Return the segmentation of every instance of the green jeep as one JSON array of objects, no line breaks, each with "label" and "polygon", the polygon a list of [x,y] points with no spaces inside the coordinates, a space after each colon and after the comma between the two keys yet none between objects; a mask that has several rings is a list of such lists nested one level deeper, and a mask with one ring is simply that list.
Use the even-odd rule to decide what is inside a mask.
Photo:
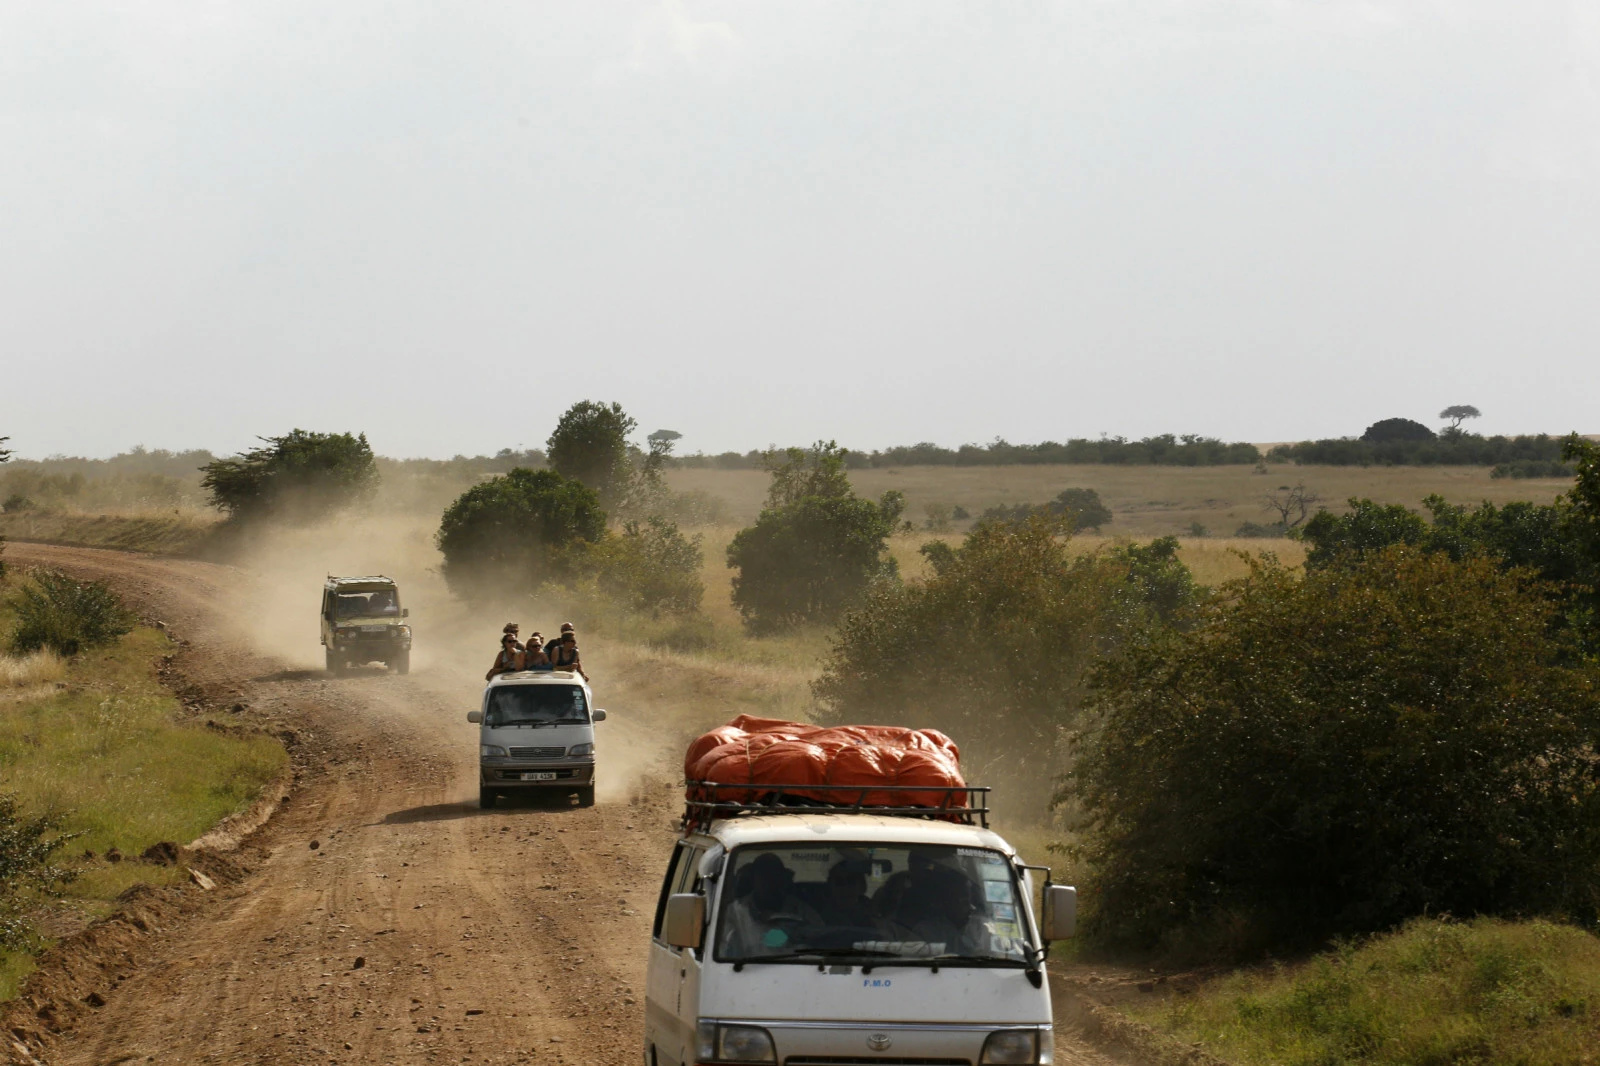
[{"label": "green jeep", "polygon": [[365,577],[330,577],[325,580],[321,611],[321,641],[325,648],[326,667],[330,672],[341,673],[351,667],[378,661],[401,675],[409,672],[412,637],[410,626],[402,621],[410,613],[401,607],[395,581],[381,575]]}]

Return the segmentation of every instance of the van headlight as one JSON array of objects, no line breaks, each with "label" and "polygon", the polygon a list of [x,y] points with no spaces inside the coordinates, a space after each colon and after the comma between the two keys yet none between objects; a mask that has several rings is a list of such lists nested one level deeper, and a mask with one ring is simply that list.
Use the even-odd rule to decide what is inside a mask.
[{"label": "van headlight", "polygon": [[506,749],[500,746],[487,744],[480,744],[480,757],[485,758],[506,758],[508,754]]},{"label": "van headlight", "polygon": [[776,1056],[772,1038],[766,1029],[755,1026],[719,1024],[713,1021],[701,1020],[697,1030],[697,1062],[756,1063],[776,1063]]},{"label": "van headlight", "polygon": [[1048,1066],[1053,1060],[1053,1035],[1050,1030],[1030,1029],[1013,1029],[992,1032],[985,1042],[980,1059],[981,1066]]},{"label": "van headlight", "polygon": [[579,757],[592,756],[594,752],[594,747],[593,743],[583,743],[571,747],[568,753],[570,757]]}]

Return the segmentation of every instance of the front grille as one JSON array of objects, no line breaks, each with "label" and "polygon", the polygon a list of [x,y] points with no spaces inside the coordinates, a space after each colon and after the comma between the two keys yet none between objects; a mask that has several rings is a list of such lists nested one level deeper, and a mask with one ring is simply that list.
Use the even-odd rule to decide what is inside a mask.
[{"label": "front grille", "polygon": [[566,751],[565,747],[559,746],[551,747],[509,747],[509,756],[514,759],[531,760],[550,760],[559,759],[565,756]]},{"label": "front grille", "polygon": [[794,1056],[785,1059],[785,1066],[969,1066],[969,1059],[895,1057],[879,1056],[867,1057],[835,1056]]},{"label": "front grille", "polygon": [[[520,781],[524,770],[520,769],[499,770],[501,780]],[[553,771],[556,780],[572,778],[576,772],[572,769],[558,769]]]}]

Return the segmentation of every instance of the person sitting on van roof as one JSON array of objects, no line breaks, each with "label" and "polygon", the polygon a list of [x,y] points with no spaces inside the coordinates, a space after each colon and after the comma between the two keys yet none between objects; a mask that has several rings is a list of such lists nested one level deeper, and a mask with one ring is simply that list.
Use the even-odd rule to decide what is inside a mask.
[{"label": "person sitting on van roof", "polygon": [[502,636],[501,648],[485,677],[486,683],[499,674],[515,672],[522,668],[522,652],[518,650],[518,644],[512,633],[506,631]]},{"label": "person sitting on van roof", "polygon": [[551,657],[551,664],[554,669],[563,670],[572,670],[588,681],[588,676],[583,669],[574,631],[566,631],[556,644],[554,653]]},{"label": "person sitting on van roof", "polygon": [[818,913],[797,896],[792,889],[793,873],[775,853],[763,852],[740,871],[739,887],[743,890],[730,906],[723,924],[722,951],[737,958],[795,951],[794,935],[800,928],[820,926],[822,921]]},{"label": "person sitting on van roof", "polygon": [[552,666],[550,658],[545,651],[541,641],[541,635],[537,631],[530,635],[522,659],[522,670],[551,670]]},{"label": "person sitting on van roof", "polygon": [[555,655],[556,649],[566,635],[570,633],[575,634],[575,628],[571,622],[562,622],[557,636],[545,644],[545,652],[553,659]]}]

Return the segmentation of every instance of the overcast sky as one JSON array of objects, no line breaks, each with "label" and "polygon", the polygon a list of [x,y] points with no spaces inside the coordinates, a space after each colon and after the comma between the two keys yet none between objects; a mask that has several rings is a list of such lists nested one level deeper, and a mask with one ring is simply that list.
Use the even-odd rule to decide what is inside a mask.
[{"label": "overcast sky", "polygon": [[1482,432],[1600,430],[1600,5],[1591,0],[873,0],[455,3],[358,0],[0,0],[0,431],[22,455],[109,454],[134,445],[233,451],[288,428],[365,431],[381,454],[444,456],[542,444],[562,409],[580,398],[619,400],[647,430],[679,429],[682,449],[716,451],[833,438],[854,447],[1189,431],[1257,442],[1359,433],[1373,419],[1399,415],[1430,422],[1446,404],[1476,403]]}]

